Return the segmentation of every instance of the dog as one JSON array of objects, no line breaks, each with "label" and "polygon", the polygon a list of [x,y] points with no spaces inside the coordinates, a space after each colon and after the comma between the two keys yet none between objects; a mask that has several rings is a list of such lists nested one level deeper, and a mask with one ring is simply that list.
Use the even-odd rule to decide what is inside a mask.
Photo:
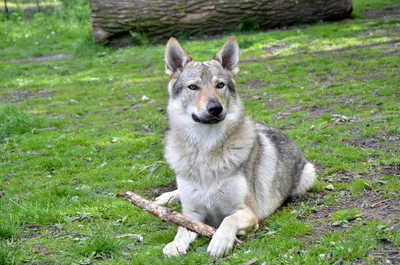
[{"label": "dog", "polygon": [[[172,37],[167,43],[165,53],[165,70],[170,79],[168,86],[169,100],[167,110],[169,129],[166,135],[165,158],[176,174],[177,190],[163,194],[154,201],[159,205],[181,201],[183,214],[217,228],[206,251],[212,256],[221,257],[227,255],[233,246],[237,235],[257,226],[259,221],[271,215],[287,198],[302,195],[312,184],[317,175],[313,164],[306,160],[297,146],[286,136],[277,130],[254,124],[243,112],[243,105],[239,97],[234,77],[238,73],[239,47],[236,37],[230,36],[212,60],[204,62],[194,62],[176,39]],[[163,253],[168,256],[174,256],[186,253],[198,234],[179,226],[175,239],[163,248]]]}]

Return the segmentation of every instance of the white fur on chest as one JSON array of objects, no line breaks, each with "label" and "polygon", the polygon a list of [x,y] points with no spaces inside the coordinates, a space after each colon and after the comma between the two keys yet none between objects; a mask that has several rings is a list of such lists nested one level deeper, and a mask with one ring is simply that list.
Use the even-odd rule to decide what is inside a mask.
[{"label": "white fur on chest", "polygon": [[241,166],[248,158],[254,139],[251,133],[246,139],[245,137],[232,140],[223,139],[223,135],[219,133],[221,128],[217,127],[211,128],[201,128],[200,125],[196,135],[194,128],[189,128],[183,132],[170,131],[167,137],[167,142],[165,150],[165,158],[174,170],[178,177],[209,182],[218,179],[223,179],[237,173]]},{"label": "white fur on chest", "polygon": [[185,210],[193,211],[203,216],[213,216],[215,220],[221,221],[224,217],[229,215],[239,208],[244,207],[247,190],[247,182],[244,176],[240,173],[221,180],[217,180],[212,183],[195,183],[190,180],[179,178],[177,178],[178,190],[182,204]]},{"label": "white fur on chest", "polygon": [[166,158],[171,166],[177,174],[177,177],[193,180],[198,183],[205,182],[209,182],[215,179],[222,179],[230,175],[234,174],[238,167],[231,167],[238,162],[227,154],[218,155],[218,152],[206,152],[196,147],[189,147],[183,152],[176,149],[166,153]]}]

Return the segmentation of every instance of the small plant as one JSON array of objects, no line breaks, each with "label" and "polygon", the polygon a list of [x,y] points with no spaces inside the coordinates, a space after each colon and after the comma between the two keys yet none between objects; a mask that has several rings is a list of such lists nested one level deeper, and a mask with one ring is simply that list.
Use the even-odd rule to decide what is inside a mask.
[{"label": "small plant", "polygon": [[352,194],[355,197],[360,197],[363,191],[370,189],[371,189],[371,185],[367,183],[368,182],[362,180],[356,179],[353,183],[351,188]]},{"label": "small plant", "polygon": [[9,220],[5,219],[0,219],[0,239],[9,239],[19,237],[21,230],[19,225],[18,222],[10,222]]},{"label": "small plant", "polygon": [[141,45],[148,44],[148,40],[147,39],[144,35],[137,32],[135,32],[129,31],[130,34],[133,40],[134,45]]},{"label": "small plant", "polygon": [[357,221],[362,220],[362,217],[365,215],[360,209],[356,208],[352,208],[354,209],[349,209],[341,210],[337,211],[332,214],[333,226],[339,226],[346,227],[350,224],[349,223],[356,220]]},{"label": "small plant", "polygon": [[120,251],[121,245],[120,241],[103,236],[96,236],[89,240],[78,245],[75,250],[76,252],[85,257],[90,259],[105,258],[110,258],[119,251]]}]

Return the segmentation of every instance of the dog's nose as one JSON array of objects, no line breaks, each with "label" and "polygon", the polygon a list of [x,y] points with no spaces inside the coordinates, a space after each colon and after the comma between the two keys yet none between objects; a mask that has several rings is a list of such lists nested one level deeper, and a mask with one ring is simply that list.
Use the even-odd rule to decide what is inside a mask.
[{"label": "dog's nose", "polygon": [[214,115],[218,115],[223,111],[223,107],[222,106],[219,102],[214,101],[210,101],[212,102],[209,102],[207,106],[207,110],[210,114]]}]

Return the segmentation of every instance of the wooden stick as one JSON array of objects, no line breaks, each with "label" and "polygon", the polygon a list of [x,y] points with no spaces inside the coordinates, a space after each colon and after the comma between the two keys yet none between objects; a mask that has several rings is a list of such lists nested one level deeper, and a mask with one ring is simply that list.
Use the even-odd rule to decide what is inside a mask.
[{"label": "wooden stick", "polygon": [[[130,191],[116,195],[119,197],[123,197],[129,201],[132,204],[142,209],[159,218],[164,221],[178,225],[183,227],[198,234],[211,239],[216,230],[214,228],[196,220],[182,214],[171,209],[163,207],[153,203],[134,193]],[[240,247],[241,241],[236,238],[235,245],[236,247]]]}]

